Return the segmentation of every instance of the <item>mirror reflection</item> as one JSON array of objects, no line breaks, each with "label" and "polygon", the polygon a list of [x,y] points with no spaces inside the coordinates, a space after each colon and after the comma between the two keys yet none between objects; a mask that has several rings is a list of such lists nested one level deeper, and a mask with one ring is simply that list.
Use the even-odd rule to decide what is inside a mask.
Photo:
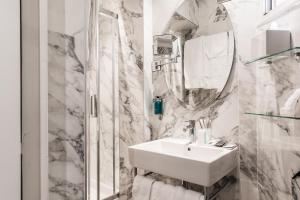
[{"label": "mirror reflection", "polygon": [[[184,107],[194,110],[199,108],[204,109],[215,101],[219,96],[223,90],[229,78],[234,59],[235,44],[234,39],[234,34],[232,30],[232,25],[226,9],[223,5],[211,0],[185,0],[172,16],[169,20],[162,34],[153,36],[153,53],[154,57],[153,66],[153,80],[157,80],[163,74],[165,83],[172,92],[176,98]],[[155,83],[153,87],[159,87],[159,84]]]}]

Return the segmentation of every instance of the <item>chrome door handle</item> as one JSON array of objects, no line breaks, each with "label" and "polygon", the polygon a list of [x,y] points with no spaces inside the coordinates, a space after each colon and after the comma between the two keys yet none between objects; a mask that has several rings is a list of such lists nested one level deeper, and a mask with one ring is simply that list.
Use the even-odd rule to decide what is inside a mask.
[{"label": "chrome door handle", "polygon": [[97,118],[96,117],[98,116],[97,107],[97,95],[93,95],[91,96],[90,97],[90,113],[91,117]]}]

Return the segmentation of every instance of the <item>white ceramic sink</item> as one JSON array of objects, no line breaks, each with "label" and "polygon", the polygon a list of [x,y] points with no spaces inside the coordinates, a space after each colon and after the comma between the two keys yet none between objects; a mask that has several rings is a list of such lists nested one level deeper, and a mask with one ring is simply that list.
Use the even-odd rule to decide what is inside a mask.
[{"label": "white ceramic sink", "polygon": [[205,145],[200,146],[195,144],[187,145],[188,140],[171,138],[164,139],[153,141],[136,145],[129,147],[129,154],[130,162],[132,166],[153,172],[189,182],[205,186],[211,186],[230,172],[237,167],[237,149],[231,150]]}]

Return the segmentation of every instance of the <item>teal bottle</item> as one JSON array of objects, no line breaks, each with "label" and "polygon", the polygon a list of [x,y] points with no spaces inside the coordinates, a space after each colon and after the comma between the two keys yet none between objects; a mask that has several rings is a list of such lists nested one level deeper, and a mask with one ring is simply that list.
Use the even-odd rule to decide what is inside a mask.
[{"label": "teal bottle", "polygon": [[153,101],[154,107],[154,114],[157,115],[162,115],[163,113],[163,101],[161,97],[157,96]]}]

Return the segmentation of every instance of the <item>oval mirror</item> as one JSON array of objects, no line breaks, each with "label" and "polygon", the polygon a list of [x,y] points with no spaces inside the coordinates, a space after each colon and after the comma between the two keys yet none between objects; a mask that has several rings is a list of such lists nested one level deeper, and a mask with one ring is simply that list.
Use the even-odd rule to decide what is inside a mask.
[{"label": "oval mirror", "polygon": [[218,3],[217,0],[184,0],[171,17],[160,35],[154,35],[153,40],[153,53],[154,57],[153,68],[153,76],[154,80],[158,78],[159,74],[163,73],[167,85],[179,102],[185,107],[192,110],[207,108],[211,104],[218,98],[225,87],[230,75],[234,60],[235,44],[233,29],[231,21],[226,9],[223,5]]}]

